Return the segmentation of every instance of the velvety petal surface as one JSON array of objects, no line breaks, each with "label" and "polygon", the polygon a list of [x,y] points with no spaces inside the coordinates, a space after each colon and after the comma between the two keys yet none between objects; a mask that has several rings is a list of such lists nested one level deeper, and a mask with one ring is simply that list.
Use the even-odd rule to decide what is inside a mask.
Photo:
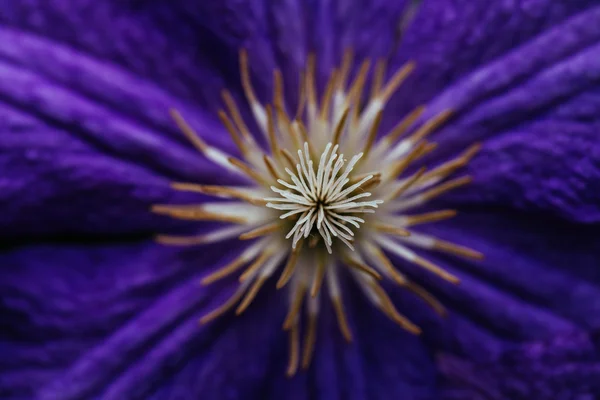
[{"label": "velvety petal surface", "polygon": [[[471,358],[502,354],[504,347],[580,327],[597,327],[598,287],[596,236],[593,229],[562,220],[596,222],[598,218],[596,148],[598,60],[599,12],[590,2],[470,2],[424,1],[406,32],[399,30],[404,3],[366,2],[357,8],[353,2],[150,1],[144,2],[31,0],[0,5],[0,144],[1,185],[0,204],[10,210],[0,218],[1,230],[24,238],[51,233],[115,235],[114,242],[12,247],[0,255],[2,316],[10,320],[10,329],[1,334],[3,353],[0,393],[9,397],[52,399],[277,398],[288,392],[297,398],[436,399],[435,358],[438,349]],[[228,139],[213,117],[221,88],[229,87],[239,100],[237,49],[243,45],[251,52],[253,76],[260,94],[270,91],[272,66],[278,65],[293,78],[309,49],[317,49],[323,74],[347,44],[355,46],[359,55],[388,55],[393,67],[414,57],[421,67],[393,103],[387,125],[416,104],[429,101],[432,113],[450,107],[458,111],[455,118],[439,136],[438,160],[479,139],[485,148],[470,168],[476,184],[446,201],[469,211],[465,216],[429,231],[486,253],[486,261],[472,264],[441,256],[433,259],[461,277],[462,285],[453,288],[408,265],[400,264],[414,279],[440,297],[452,314],[445,320],[436,317],[409,294],[393,292],[399,307],[425,329],[420,339],[397,329],[359,298],[349,301],[349,317],[356,337],[353,346],[344,345],[330,314],[325,311],[314,366],[306,375],[285,379],[286,338],[279,329],[283,311],[273,290],[264,291],[249,312],[238,319],[226,318],[201,330],[196,319],[226,298],[233,282],[207,290],[198,288],[198,278],[210,267],[225,263],[218,254],[227,254],[225,247],[185,251],[156,247],[145,241],[115,242],[170,226],[147,215],[150,203],[176,201],[167,184],[174,179],[210,182],[225,180],[186,143],[168,117],[168,107],[177,107],[211,142],[224,145]],[[399,34],[405,37],[405,46],[394,52]],[[540,218],[514,210],[541,213]]]},{"label": "velvety petal surface", "polygon": [[443,399],[451,400],[464,399],[482,400],[525,399],[556,400],[593,399],[600,396],[600,352],[597,335],[578,332],[554,337],[544,341],[526,343],[509,350],[496,357],[490,357],[484,362],[474,363],[446,355],[440,355],[440,366],[444,379]]}]

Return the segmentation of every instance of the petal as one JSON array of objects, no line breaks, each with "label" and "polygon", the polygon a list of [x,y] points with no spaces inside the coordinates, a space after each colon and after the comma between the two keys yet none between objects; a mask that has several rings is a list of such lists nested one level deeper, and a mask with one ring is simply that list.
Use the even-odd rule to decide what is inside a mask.
[{"label": "petal", "polygon": [[598,10],[593,0],[563,3],[541,0],[524,3],[495,1],[488,4],[465,1],[424,0],[418,8],[413,20],[407,28],[401,45],[393,58],[392,64],[396,67],[409,60],[417,61],[418,69],[403,91],[411,96],[397,96],[403,112],[420,103],[430,103],[442,91],[462,86],[463,90],[455,90],[443,97],[453,100],[452,109],[463,108],[467,100],[471,105],[475,100],[494,95],[502,95],[502,90],[523,82],[527,77],[596,42],[600,33],[595,22]]},{"label": "petal", "polygon": [[198,318],[224,300],[231,290],[226,287],[202,289],[198,281],[209,266],[220,264],[226,246],[219,246],[209,253],[204,248],[182,252],[146,243],[115,245],[43,246],[19,248],[1,255],[2,271],[0,290],[2,319],[9,322],[9,328],[2,333],[0,343],[4,356],[0,369],[0,393],[8,393],[16,397],[31,397],[39,389],[35,398],[43,399],[88,397],[145,399],[162,388],[156,387],[155,383],[173,381],[173,385],[167,386],[174,396],[183,387],[189,391],[204,391],[216,399],[230,392],[232,380],[240,391],[235,398],[247,398],[246,394],[262,388],[272,352],[270,336],[276,341],[282,336],[280,322],[283,317],[279,303],[264,296],[257,298],[257,305],[236,320],[223,319],[204,327],[199,327]]},{"label": "petal", "polygon": [[[212,132],[212,142],[221,145],[228,139],[214,117],[169,92],[147,76],[119,63],[117,58],[103,58],[95,51],[105,42],[96,37],[87,49],[48,35],[41,35],[22,29],[18,23],[23,16],[12,8],[3,8],[0,13],[0,44],[0,90],[3,99],[0,108],[0,168],[5,172],[0,183],[0,202],[9,210],[0,219],[0,225],[13,236],[29,234],[92,232],[100,234],[109,230],[126,233],[145,231],[159,224],[147,213],[151,204],[174,199],[167,185],[169,180],[189,180],[209,183],[231,179],[199,154],[184,138],[168,115],[169,107],[178,107],[196,130]],[[25,15],[38,15],[44,23],[50,21],[55,26],[63,26],[63,20],[42,6],[37,12],[23,5]],[[84,12],[78,26],[89,23]],[[113,43],[127,38],[121,37],[108,42]],[[221,147],[231,148],[230,144]]]},{"label": "petal", "polygon": [[511,349],[496,357],[490,357],[484,362],[475,363],[447,355],[440,356],[439,363],[443,378],[444,387],[443,400],[471,399],[537,399],[541,400],[570,399],[589,399],[598,397],[600,393],[600,350],[596,336],[581,332],[558,335],[545,341],[527,343]]},{"label": "petal", "polygon": [[[399,264],[401,269],[435,295],[450,311],[449,323],[444,328],[452,331],[436,330],[440,335],[460,337],[466,332],[453,328],[453,315],[466,318],[479,329],[504,342],[518,342],[543,338],[566,331],[597,326],[600,303],[600,278],[596,266],[599,255],[597,230],[557,220],[495,209],[491,212],[474,212],[461,214],[452,221],[422,227],[420,231],[482,252],[485,256],[484,261],[473,261],[422,251],[423,256],[460,278],[461,282],[455,286],[434,277],[420,269],[407,263]],[[477,353],[472,350],[498,351],[498,347],[487,350],[485,346],[477,347],[453,344],[434,334],[432,340],[445,348],[475,357]],[[432,324],[426,318],[417,316],[426,324]],[[424,326],[424,333],[431,331]]]}]

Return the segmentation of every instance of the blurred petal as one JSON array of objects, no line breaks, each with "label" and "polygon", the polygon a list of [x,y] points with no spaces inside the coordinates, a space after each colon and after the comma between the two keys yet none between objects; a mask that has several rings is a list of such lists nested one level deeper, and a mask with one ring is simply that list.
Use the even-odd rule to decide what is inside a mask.
[{"label": "blurred petal", "polygon": [[189,391],[195,387],[216,399],[221,398],[231,390],[231,382],[235,380],[240,400],[253,390],[259,390],[269,367],[267,360],[272,352],[271,342],[282,337],[280,325],[283,310],[277,301],[265,301],[264,297],[258,297],[256,306],[234,321],[220,320],[205,327],[198,326],[198,318],[221,303],[231,291],[223,286],[219,292],[199,286],[199,277],[205,274],[210,266],[221,264],[224,245],[211,252],[201,249],[182,252],[148,243],[130,243],[118,245],[74,245],[25,247],[6,252],[0,257],[2,262],[0,293],[3,320],[10,321],[11,328],[2,332],[0,342],[4,356],[0,368],[0,393],[18,397],[31,397],[39,389],[36,399],[66,399],[88,397],[146,399],[173,375],[173,393],[181,390],[180,383],[194,381],[196,386],[185,388]]},{"label": "blurred petal", "polygon": [[[460,326],[455,326],[455,317],[467,319],[479,329],[501,342],[518,342],[542,338],[578,328],[596,327],[600,322],[600,277],[597,266],[600,250],[597,245],[599,239],[597,229],[550,219],[496,209],[485,212],[474,212],[459,214],[455,221],[423,227],[422,231],[439,238],[478,250],[485,255],[484,261],[472,261],[423,251],[424,256],[460,278],[461,282],[455,286],[442,281],[407,263],[397,264],[410,276],[434,294],[449,309],[448,323],[428,321],[427,314],[412,310],[408,315],[422,321],[424,334],[444,348],[474,357],[483,352],[492,353],[499,347],[465,345],[461,337],[470,334]],[[484,337],[474,338],[469,341],[482,341]],[[454,336],[457,340],[447,340]]]},{"label": "blurred petal", "polygon": [[526,343],[509,350],[497,357],[489,358],[484,362],[475,363],[448,355],[440,355],[439,363],[443,377],[444,389],[442,399],[447,400],[472,399],[477,400],[529,399],[550,400],[590,399],[600,397],[600,350],[596,336],[578,332],[554,337],[545,341]]}]

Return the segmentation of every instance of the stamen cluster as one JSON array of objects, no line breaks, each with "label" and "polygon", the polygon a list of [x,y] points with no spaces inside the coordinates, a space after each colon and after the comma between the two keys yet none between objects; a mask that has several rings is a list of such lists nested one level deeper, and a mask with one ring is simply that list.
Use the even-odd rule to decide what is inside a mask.
[{"label": "stamen cluster", "polygon": [[290,338],[288,375],[296,374],[300,360],[300,332],[304,331],[301,365],[305,368],[309,366],[314,348],[322,287],[326,286],[342,335],[349,341],[353,338],[345,315],[340,273],[348,274],[374,306],[407,331],[418,334],[421,330],[397,310],[378,281],[387,279],[412,292],[442,315],[444,308],[432,295],[406,277],[388,258],[388,253],[417,265],[451,283],[458,283],[458,279],[412,249],[437,251],[475,259],[483,257],[479,252],[413,230],[416,225],[452,218],[456,213],[453,209],[414,214],[410,211],[449,191],[469,183],[470,177],[448,178],[476,154],[479,145],[473,145],[462,154],[430,170],[409,168],[437,147],[425,139],[452,115],[445,110],[423,120],[425,107],[417,107],[386,134],[377,135],[385,104],[414,67],[412,63],[406,64],[385,81],[385,62],[377,63],[372,79],[371,94],[363,105],[362,100],[370,65],[368,60],[362,63],[349,84],[353,62],[352,52],[347,52],[339,69],[334,70],[319,101],[315,81],[315,59],[311,56],[301,80],[295,114],[289,113],[280,72],[275,70],[273,104],[264,106],[258,99],[252,87],[247,55],[243,50],[240,55],[241,79],[249,106],[260,132],[268,143],[268,149],[261,147],[244,121],[232,95],[223,91],[224,109],[218,114],[241,155],[240,159],[210,145],[200,138],[176,110],[171,113],[182,131],[204,156],[227,171],[248,179],[247,186],[213,186],[173,182],[174,189],[201,193],[226,200],[193,205],[155,205],[154,212],[186,220],[218,221],[223,225],[209,233],[193,236],[160,235],[158,241],[171,245],[199,245],[234,239],[251,242],[232,261],[204,277],[203,284],[209,284],[239,272],[239,287],[228,301],[202,318],[204,324],[236,307],[236,315],[245,312],[263,286],[278,270],[277,289],[288,288],[288,312],[283,325]]}]

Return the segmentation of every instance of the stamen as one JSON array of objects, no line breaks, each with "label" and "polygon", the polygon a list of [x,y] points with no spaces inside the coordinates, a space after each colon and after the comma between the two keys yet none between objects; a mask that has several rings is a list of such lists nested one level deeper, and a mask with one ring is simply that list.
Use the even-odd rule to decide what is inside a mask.
[{"label": "stamen", "polygon": [[383,82],[385,74],[386,66],[386,61],[383,59],[379,59],[376,64],[372,87],[371,92],[371,97],[372,99],[377,97],[381,89]]},{"label": "stamen", "polygon": [[363,152],[365,154],[365,158],[367,157],[371,149],[374,142],[382,119],[383,113],[384,112],[380,111],[375,118],[366,141],[365,146]]},{"label": "stamen", "polygon": [[212,311],[203,316],[200,320],[200,324],[205,324],[215,319],[224,314],[228,311],[239,301],[243,294],[247,286],[244,285],[239,287],[229,299],[224,303]]},{"label": "stamen", "polygon": [[401,327],[411,333],[418,335],[422,332],[420,328],[398,312],[393,303],[389,297],[380,285],[379,286],[375,281],[371,282],[371,287],[376,294],[380,303],[380,308],[391,320],[395,322]]},{"label": "stamen", "polygon": [[386,85],[382,92],[380,96],[384,103],[388,101],[389,99],[397,89],[399,87],[415,68],[415,63],[409,62],[396,72]]},{"label": "stamen", "polygon": [[452,110],[445,110],[436,115],[425,123],[416,131],[411,135],[409,139],[412,143],[416,143],[424,138],[436,130],[440,126],[448,120],[452,114]]},{"label": "stamen", "polygon": [[422,214],[405,216],[401,217],[404,226],[412,226],[427,223],[439,221],[451,218],[456,216],[457,212],[454,210],[441,210]]},{"label": "stamen", "polygon": [[333,144],[338,144],[340,139],[341,134],[343,130],[346,125],[346,121],[348,116],[349,110],[349,108],[345,108],[339,121],[336,126],[334,130],[334,133],[332,141]]},{"label": "stamen", "polygon": [[340,330],[347,342],[352,342],[352,335],[346,317],[343,306],[339,284],[335,265],[328,265],[327,278],[327,282],[330,296],[333,305]]},{"label": "stamen", "polygon": [[191,236],[156,235],[155,240],[159,243],[164,245],[185,246],[191,246],[216,242],[224,240],[237,236],[243,231],[247,229],[245,226],[240,227],[238,226],[222,228],[206,234]]},{"label": "stamen", "polygon": [[204,142],[196,132],[189,126],[185,120],[178,111],[174,109],[170,109],[169,112],[171,116],[180,130],[187,138],[200,152],[205,153],[207,152],[209,146]]},{"label": "stamen", "polygon": [[240,216],[230,215],[219,213],[209,212],[203,209],[203,206],[182,206],[160,205],[155,205],[151,207],[151,211],[157,214],[167,215],[173,218],[185,220],[192,220],[215,221],[226,222],[240,224],[244,224],[248,222],[247,219]]},{"label": "stamen", "polygon": [[318,316],[319,303],[318,298],[312,298],[312,297],[308,299],[308,327],[305,334],[304,345],[302,359],[302,367],[305,371],[310,364],[314,350],[315,343],[316,339],[316,332],[317,328]]},{"label": "stamen", "polygon": [[267,235],[275,232],[280,229],[280,224],[277,222],[275,222],[270,224],[262,226],[240,235],[239,238],[241,240],[248,240]]},{"label": "stamen", "polygon": [[266,166],[268,171],[272,178],[276,181],[280,179],[281,179],[275,168],[273,160],[267,155],[264,155],[263,158],[265,165]]},{"label": "stamen", "polygon": [[317,296],[319,293],[322,285],[326,270],[325,269],[325,258],[321,256],[322,257],[318,257],[317,266],[314,277],[311,289],[311,293],[310,293],[313,298]]},{"label": "stamen", "polygon": [[244,139],[250,143],[254,143],[254,139],[251,134],[247,126],[244,121],[232,95],[227,90],[223,90],[221,93],[224,102],[236,126],[241,133]]},{"label": "stamen", "polygon": [[384,223],[377,223],[374,227],[377,231],[388,234],[404,237],[410,236],[411,232],[407,230],[400,227],[395,226],[386,224]]},{"label": "stamen", "polygon": [[280,289],[286,285],[289,280],[292,276],[295,269],[300,251],[302,248],[304,242],[300,241],[295,249],[291,253],[280,277],[276,284],[276,288]]},{"label": "stamen", "polygon": [[299,345],[300,347],[299,338],[299,330],[298,325],[299,324],[295,323],[290,330],[289,335],[289,352],[290,354],[289,358],[287,371],[286,373],[288,377],[293,377],[296,373],[298,368],[299,358]]},{"label": "stamen", "polygon": [[425,106],[419,106],[403,118],[392,130],[384,139],[384,144],[388,146],[397,141],[397,139],[409,129],[419,117],[423,114],[425,110]]},{"label": "stamen", "polygon": [[205,286],[213,283],[218,280],[230,275],[238,270],[244,265],[257,256],[258,254],[265,245],[264,241],[252,245],[245,250],[236,258],[229,263],[213,272],[202,279],[201,284]]},{"label": "stamen", "polygon": [[245,201],[250,204],[255,205],[262,206],[266,205],[266,201],[260,198],[253,197],[237,189],[222,186],[202,185],[187,183],[174,182],[170,186],[177,190],[194,192],[225,198],[236,198]]},{"label": "stamen", "polygon": [[236,315],[239,315],[243,313],[255,298],[263,284],[266,282],[267,277],[259,276],[254,282],[236,310]]},{"label": "stamen", "polygon": [[221,121],[230,135],[230,136],[242,154],[245,155],[248,151],[247,147],[246,147],[241,138],[238,134],[232,122],[227,115],[223,110],[218,110],[218,116]]},{"label": "stamen", "polygon": [[382,276],[375,270],[362,262],[355,260],[351,258],[346,258],[344,260],[348,267],[354,268],[358,271],[365,273],[370,276],[377,280],[381,280]]},{"label": "stamen", "polygon": [[233,157],[228,158],[229,163],[234,166],[246,175],[253,180],[258,183],[265,186],[269,186],[268,182],[266,181],[264,177],[243,162]]},{"label": "stamen", "polygon": [[445,241],[437,239],[435,239],[433,248],[442,251],[460,256],[477,260],[483,260],[484,258],[483,254],[474,250]]},{"label": "stamen", "polygon": [[275,69],[273,73],[274,83],[274,103],[275,107],[284,110],[285,108],[284,104],[283,81],[280,69]]},{"label": "stamen", "polygon": [[317,315],[309,314],[308,319],[308,327],[305,335],[303,351],[302,360],[302,367],[305,371],[309,367],[312,357],[316,340],[317,319]]},{"label": "stamen", "polygon": [[306,292],[306,286],[301,282],[295,290],[294,297],[290,305],[289,310],[284,322],[283,327],[284,330],[289,330],[292,326],[293,323],[296,319],[302,305],[302,301]]},{"label": "stamen", "polygon": [[239,279],[240,282],[243,282],[249,279],[255,272],[259,270],[272,255],[272,250],[264,250],[259,256],[242,274]]}]

